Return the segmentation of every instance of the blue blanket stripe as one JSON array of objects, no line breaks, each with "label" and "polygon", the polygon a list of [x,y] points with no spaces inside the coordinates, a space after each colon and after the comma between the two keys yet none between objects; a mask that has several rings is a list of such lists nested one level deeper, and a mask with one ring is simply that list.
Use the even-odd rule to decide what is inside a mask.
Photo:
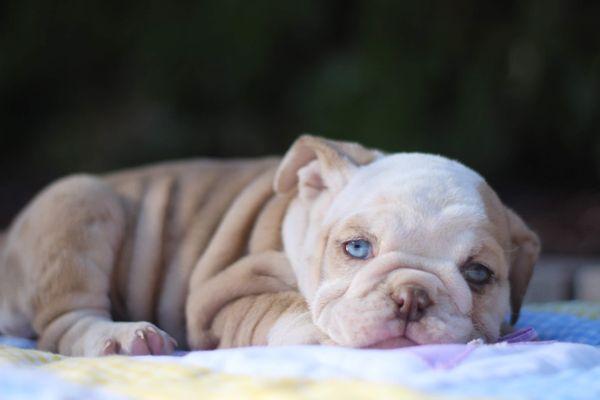
[{"label": "blue blanket stripe", "polygon": [[553,340],[567,342],[572,342],[588,344],[597,346],[600,345],[600,320],[589,319],[573,315],[542,311],[530,311],[526,309],[521,313],[521,317],[516,326],[518,328],[533,327],[536,331],[540,340]]}]

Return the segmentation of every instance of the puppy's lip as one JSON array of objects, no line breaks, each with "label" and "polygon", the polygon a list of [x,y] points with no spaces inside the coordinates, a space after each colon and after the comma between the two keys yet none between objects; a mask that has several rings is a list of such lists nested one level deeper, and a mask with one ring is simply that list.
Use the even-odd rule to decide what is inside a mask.
[{"label": "puppy's lip", "polygon": [[394,337],[383,340],[367,346],[363,348],[367,349],[392,349],[406,347],[414,346],[418,345],[418,343],[404,336],[400,336],[398,337]]}]

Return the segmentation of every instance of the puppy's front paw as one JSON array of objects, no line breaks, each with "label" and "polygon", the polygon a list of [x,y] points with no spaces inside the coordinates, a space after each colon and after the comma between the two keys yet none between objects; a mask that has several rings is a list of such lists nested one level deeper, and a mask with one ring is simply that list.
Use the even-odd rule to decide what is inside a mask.
[{"label": "puppy's front paw", "polygon": [[131,355],[164,355],[171,354],[177,345],[176,341],[170,335],[150,324],[145,322],[135,323],[117,322],[119,323],[113,323],[108,332],[102,334],[98,339],[101,345],[101,349],[96,355],[112,355],[116,354]]}]

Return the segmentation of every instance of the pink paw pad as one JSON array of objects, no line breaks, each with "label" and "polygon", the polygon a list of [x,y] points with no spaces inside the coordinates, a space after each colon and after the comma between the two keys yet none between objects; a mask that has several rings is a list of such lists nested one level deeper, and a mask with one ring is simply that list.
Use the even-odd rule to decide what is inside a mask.
[{"label": "pink paw pad", "polygon": [[121,343],[117,340],[113,338],[106,341],[101,354],[104,355],[111,355],[120,354],[137,356],[146,355],[164,355],[171,354],[177,346],[177,342],[169,336],[160,334],[154,327],[146,327],[142,329],[138,329],[133,332],[133,338],[125,342]]},{"label": "pink paw pad", "polygon": [[169,337],[166,341],[153,327],[149,327],[142,330],[135,330],[135,337],[131,345],[130,355],[164,355],[172,353],[177,344],[176,344],[175,340]]}]

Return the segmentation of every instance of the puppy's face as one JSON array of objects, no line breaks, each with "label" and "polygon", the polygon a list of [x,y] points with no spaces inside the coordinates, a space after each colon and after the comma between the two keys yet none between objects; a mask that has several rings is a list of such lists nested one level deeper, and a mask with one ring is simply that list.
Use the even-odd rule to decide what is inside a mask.
[{"label": "puppy's face", "polygon": [[458,163],[441,157],[422,154],[405,154],[385,155],[354,145],[306,136],[300,138],[283,160],[276,181],[276,188],[280,193],[297,187],[298,193],[287,214],[283,230],[285,249],[295,270],[300,289],[308,302],[314,323],[337,344],[354,347],[397,347],[416,344],[465,342],[478,337],[493,342],[499,337],[501,321],[512,307],[515,319],[539,249],[538,240],[516,215],[504,207],[495,194],[477,173]]}]

